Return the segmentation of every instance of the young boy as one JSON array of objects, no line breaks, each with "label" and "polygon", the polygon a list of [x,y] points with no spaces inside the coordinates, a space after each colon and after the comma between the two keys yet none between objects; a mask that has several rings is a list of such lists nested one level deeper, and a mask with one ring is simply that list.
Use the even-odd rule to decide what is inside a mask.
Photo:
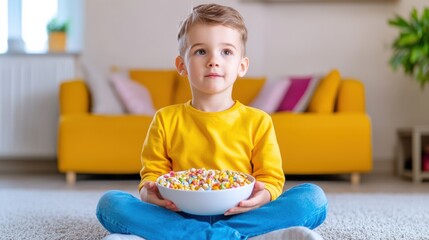
[{"label": "young boy", "polygon": [[[101,198],[97,208],[97,216],[102,225],[110,232],[130,235],[111,234],[109,239],[140,239],[138,236],[148,239],[246,239],[250,237],[271,239],[275,238],[290,239],[322,239],[318,234],[310,230],[320,225],[326,217],[327,201],[323,191],[313,184],[304,184],[291,188],[283,193],[284,177],[281,158],[272,121],[269,115],[259,110],[245,106],[232,98],[233,85],[237,78],[245,75],[249,65],[249,61],[245,54],[245,46],[247,38],[247,30],[240,14],[232,8],[213,4],[196,6],[181,26],[178,35],[180,55],[176,59],[176,67],[179,73],[189,79],[193,99],[185,103],[166,107],[158,111],[155,115],[143,146],[141,178],[139,189],[141,200],[137,199],[130,194],[118,191],[109,191]],[[211,216],[197,216],[180,212],[174,203],[161,197],[155,183],[156,179],[161,175],[169,172],[186,170],[192,168],[199,168],[240,171],[255,176],[256,182],[250,198],[241,202],[221,215]]]}]

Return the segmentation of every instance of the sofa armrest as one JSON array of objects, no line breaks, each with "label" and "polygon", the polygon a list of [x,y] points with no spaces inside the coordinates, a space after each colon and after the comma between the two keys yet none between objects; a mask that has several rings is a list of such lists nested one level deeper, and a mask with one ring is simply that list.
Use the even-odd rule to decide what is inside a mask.
[{"label": "sofa armrest", "polygon": [[62,172],[93,173],[130,173],[135,174],[139,172],[141,168],[140,156],[145,137],[152,120],[152,116],[136,115],[112,115],[76,114],[72,115],[61,116],[60,120],[58,140],[58,169]]},{"label": "sofa armrest", "polygon": [[84,114],[89,113],[90,102],[89,99],[89,91],[84,81],[80,79],[75,79],[63,82],[60,85],[59,95],[60,101],[60,115],[69,114]]},{"label": "sofa armrest", "polygon": [[302,114],[286,113],[277,113],[272,115],[274,125],[283,160],[283,169],[286,174],[321,174],[338,173],[367,172],[372,169],[371,121],[367,114],[357,113],[344,113],[324,114],[306,113]]},{"label": "sofa armrest", "polygon": [[361,81],[352,79],[343,79],[338,91],[337,106],[336,105],[337,112],[363,113],[366,111],[365,106],[365,91],[363,83]]}]

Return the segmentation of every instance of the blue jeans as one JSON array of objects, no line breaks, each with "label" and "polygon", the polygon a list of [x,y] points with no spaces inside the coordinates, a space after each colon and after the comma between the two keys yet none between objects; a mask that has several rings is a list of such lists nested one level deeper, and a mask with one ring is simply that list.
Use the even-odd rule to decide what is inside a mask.
[{"label": "blue jeans", "polygon": [[115,190],[108,191],[100,198],[97,208],[97,217],[101,224],[111,233],[133,234],[148,239],[192,239],[245,239],[277,230],[294,226],[303,226],[313,229],[320,225],[326,218],[328,203],[325,195],[322,189],[316,185],[307,183],[290,188],[275,200],[257,209],[241,214],[229,216],[200,216],[192,215],[181,212],[174,212],[158,206],[144,202],[128,193]]}]

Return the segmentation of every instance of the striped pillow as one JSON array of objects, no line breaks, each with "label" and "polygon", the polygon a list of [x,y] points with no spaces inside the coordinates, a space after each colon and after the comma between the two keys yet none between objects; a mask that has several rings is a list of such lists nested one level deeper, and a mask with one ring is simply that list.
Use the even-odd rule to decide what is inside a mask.
[{"label": "striped pillow", "polygon": [[320,76],[293,76],[286,79],[291,82],[290,83],[289,87],[282,100],[277,110],[278,111],[300,112],[304,112],[307,108],[311,98],[320,80]]},{"label": "striped pillow", "polygon": [[260,109],[264,111],[269,114],[276,112],[285,94],[291,82],[286,79],[282,79],[280,80],[270,80],[266,81],[262,89],[255,99],[249,104],[249,106]]}]

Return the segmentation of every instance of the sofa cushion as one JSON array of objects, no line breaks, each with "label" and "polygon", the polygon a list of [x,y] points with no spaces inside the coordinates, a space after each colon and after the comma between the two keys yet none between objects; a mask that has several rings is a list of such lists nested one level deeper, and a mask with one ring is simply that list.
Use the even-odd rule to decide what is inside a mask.
[{"label": "sofa cushion", "polygon": [[349,79],[342,79],[338,91],[336,110],[338,112],[353,112],[364,113],[366,112],[365,103],[365,91],[363,83],[359,80],[355,79]]},{"label": "sofa cushion", "polygon": [[310,102],[308,111],[318,113],[332,113],[334,110],[337,93],[340,83],[340,74],[338,70],[333,70],[327,74],[321,81],[319,85],[316,89],[314,94]]},{"label": "sofa cushion", "polygon": [[281,79],[277,80],[270,80],[265,83],[262,89],[255,99],[248,105],[262,110],[270,114],[275,112],[278,108],[291,82],[286,79]]},{"label": "sofa cushion", "polygon": [[285,79],[291,83],[288,89],[285,93],[279,105],[278,110],[279,111],[301,112],[305,111],[313,94],[315,89],[319,82],[320,78],[319,76],[292,76]]},{"label": "sofa cushion", "polygon": [[262,89],[266,79],[264,78],[257,78],[248,77],[244,78],[238,78],[234,84],[232,96],[234,100],[237,100],[246,105],[248,105],[254,100],[261,90]]},{"label": "sofa cushion", "polygon": [[129,72],[129,77],[134,80],[144,85],[149,91],[152,97],[154,108],[158,109],[172,104],[175,84],[176,82],[177,74],[175,70],[162,70],[131,69]]},{"label": "sofa cushion", "polygon": [[153,116],[156,110],[153,106],[151,95],[144,85],[138,83],[130,79],[126,75],[118,73],[113,73],[110,77],[114,87],[120,99],[128,113],[135,114]]},{"label": "sofa cushion", "polygon": [[85,79],[88,85],[91,95],[91,112],[95,114],[110,114],[121,115],[125,112],[108,79],[108,74],[106,74],[92,66],[85,63],[84,68]]}]

